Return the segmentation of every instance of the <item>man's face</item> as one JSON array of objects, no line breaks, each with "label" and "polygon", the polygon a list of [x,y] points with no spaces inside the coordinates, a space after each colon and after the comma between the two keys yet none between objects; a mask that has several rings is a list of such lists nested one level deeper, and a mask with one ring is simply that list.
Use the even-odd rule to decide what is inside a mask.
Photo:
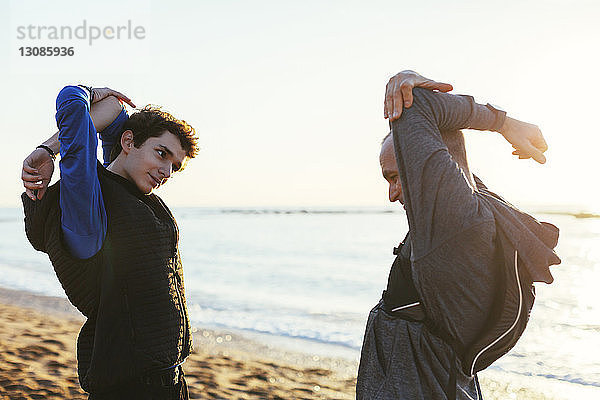
[{"label": "man's face", "polygon": [[172,133],[165,131],[161,136],[148,138],[138,149],[132,145],[127,147],[127,154],[124,165],[124,169],[128,180],[135,183],[138,189],[145,194],[149,194],[155,189],[164,184],[171,174],[181,168],[186,159],[186,153],[182,147],[178,138]]},{"label": "man's face", "polygon": [[390,135],[385,141],[382,146],[380,156],[380,164],[382,169],[382,173],[389,185],[389,201],[392,202],[398,201],[402,204],[404,204],[404,200],[395,154],[393,144],[393,139]]}]

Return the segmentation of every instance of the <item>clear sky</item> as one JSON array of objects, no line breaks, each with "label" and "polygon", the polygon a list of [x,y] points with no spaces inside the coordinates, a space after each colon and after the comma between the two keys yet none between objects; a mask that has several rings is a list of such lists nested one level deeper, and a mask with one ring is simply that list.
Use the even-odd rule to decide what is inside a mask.
[{"label": "clear sky", "polygon": [[[540,125],[550,147],[547,165],[513,159],[510,146],[496,133],[467,132],[470,165],[491,187],[519,205],[543,205],[556,204],[600,212],[600,189],[597,179],[600,139],[597,81],[600,7],[598,1],[370,1],[307,1],[301,2],[267,1],[122,2],[42,1],[3,1],[0,22],[5,27],[0,37],[1,131],[5,151],[2,160],[0,206],[19,206],[21,160],[55,131],[54,100],[61,87],[72,82],[115,88],[129,95],[137,104],[158,103],[193,125],[199,133],[202,150],[189,167],[158,192],[172,206],[287,206],[386,205],[388,191],[378,166],[379,142],[389,129],[382,110],[384,88],[388,78],[402,69],[413,69],[431,78],[452,83],[456,93],[471,94],[482,104],[489,102],[502,106],[511,116]],[[131,24],[144,27],[144,39],[98,39],[90,46],[86,40],[17,39],[17,26],[79,26],[82,22],[101,27]],[[19,46],[74,46],[74,57],[20,57]]]}]

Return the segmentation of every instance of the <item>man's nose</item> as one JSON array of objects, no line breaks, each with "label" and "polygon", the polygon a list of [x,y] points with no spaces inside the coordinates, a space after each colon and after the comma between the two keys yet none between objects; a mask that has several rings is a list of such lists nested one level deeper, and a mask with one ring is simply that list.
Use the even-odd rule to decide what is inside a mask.
[{"label": "man's nose", "polygon": [[401,201],[399,202],[403,203],[402,193],[402,187],[399,179],[398,179],[393,182],[389,184],[389,201],[392,202]]},{"label": "man's nose", "polygon": [[161,174],[162,175],[164,179],[168,179],[170,176],[172,172],[172,165],[169,161],[169,163],[162,166],[160,170]]},{"label": "man's nose", "polygon": [[389,187],[389,200],[390,202],[394,202],[398,200],[398,194],[397,185],[393,184],[390,184]]}]

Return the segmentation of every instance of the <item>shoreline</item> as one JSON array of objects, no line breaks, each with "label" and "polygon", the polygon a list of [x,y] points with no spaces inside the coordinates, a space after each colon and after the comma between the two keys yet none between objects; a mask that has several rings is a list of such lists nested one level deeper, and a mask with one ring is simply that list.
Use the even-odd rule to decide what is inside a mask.
[{"label": "shoreline", "polygon": [[[279,338],[266,334],[257,334],[226,329],[211,329],[194,327],[194,353],[185,361],[184,368],[191,398],[228,399],[232,398],[247,399],[277,398],[284,399],[353,399],[358,360],[351,357],[352,352],[338,353],[335,345],[307,344],[305,339]],[[66,298],[44,296],[24,291],[0,288],[0,399],[20,397],[26,399],[56,399],[63,398],[86,399],[86,395],[79,387],[76,372],[75,348],[77,335],[84,319]],[[556,381],[549,378],[521,376],[491,368],[479,374],[484,399],[588,399],[598,398],[599,388]]]},{"label": "shoreline", "polygon": [[[206,326],[200,327],[192,326],[194,349],[200,349],[207,354],[235,353],[249,357],[256,353],[274,362],[282,361],[295,363],[313,368],[325,365],[341,373],[357,375],[359,352],[344,346],[313,341],[308,339],[276,336],[271,334],[224,328]],[[78,322],[80,327],[86,320],[67,299],[62,297],[48,296],[25,291],[0,287],[0,305],[9,305],[31,309]]]}]

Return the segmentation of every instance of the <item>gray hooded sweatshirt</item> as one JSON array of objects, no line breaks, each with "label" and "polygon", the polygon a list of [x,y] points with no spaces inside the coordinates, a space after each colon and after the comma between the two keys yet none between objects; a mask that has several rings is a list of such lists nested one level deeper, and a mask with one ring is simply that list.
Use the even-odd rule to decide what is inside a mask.
[{"label": "gray hooded sweatshirt", "polygon": [[[409,226],[410,242],[410,274],[427,322],[399,318],[385,310],[383,299],[369,313],[361,355],[356,392],[357,400],[390,399],[444,399],[454,396],[458,399],[482,399],[476,376],[463,373],[455,348],[466,348],[482,334],[498,288],[496,240],[498,226],[511,240],[511,247],[521,249],[529,274],[536,280],[552,282],[547,266],[561,262],[551,249],[556,245],[557,231],[550,230],[497,196],[491,196],[478,181],[478,188],[473,188],[450,154],[442,138],[442,132],[455,132],[461,129],[489,130],[494,124],[497,115],[486,107],[475,103],[472,97],[460,96],[415,89],[413,106],[404,110],[400,119],[392,123],[393,138]],[[448,337],[455,345],[448,344]]]}]

